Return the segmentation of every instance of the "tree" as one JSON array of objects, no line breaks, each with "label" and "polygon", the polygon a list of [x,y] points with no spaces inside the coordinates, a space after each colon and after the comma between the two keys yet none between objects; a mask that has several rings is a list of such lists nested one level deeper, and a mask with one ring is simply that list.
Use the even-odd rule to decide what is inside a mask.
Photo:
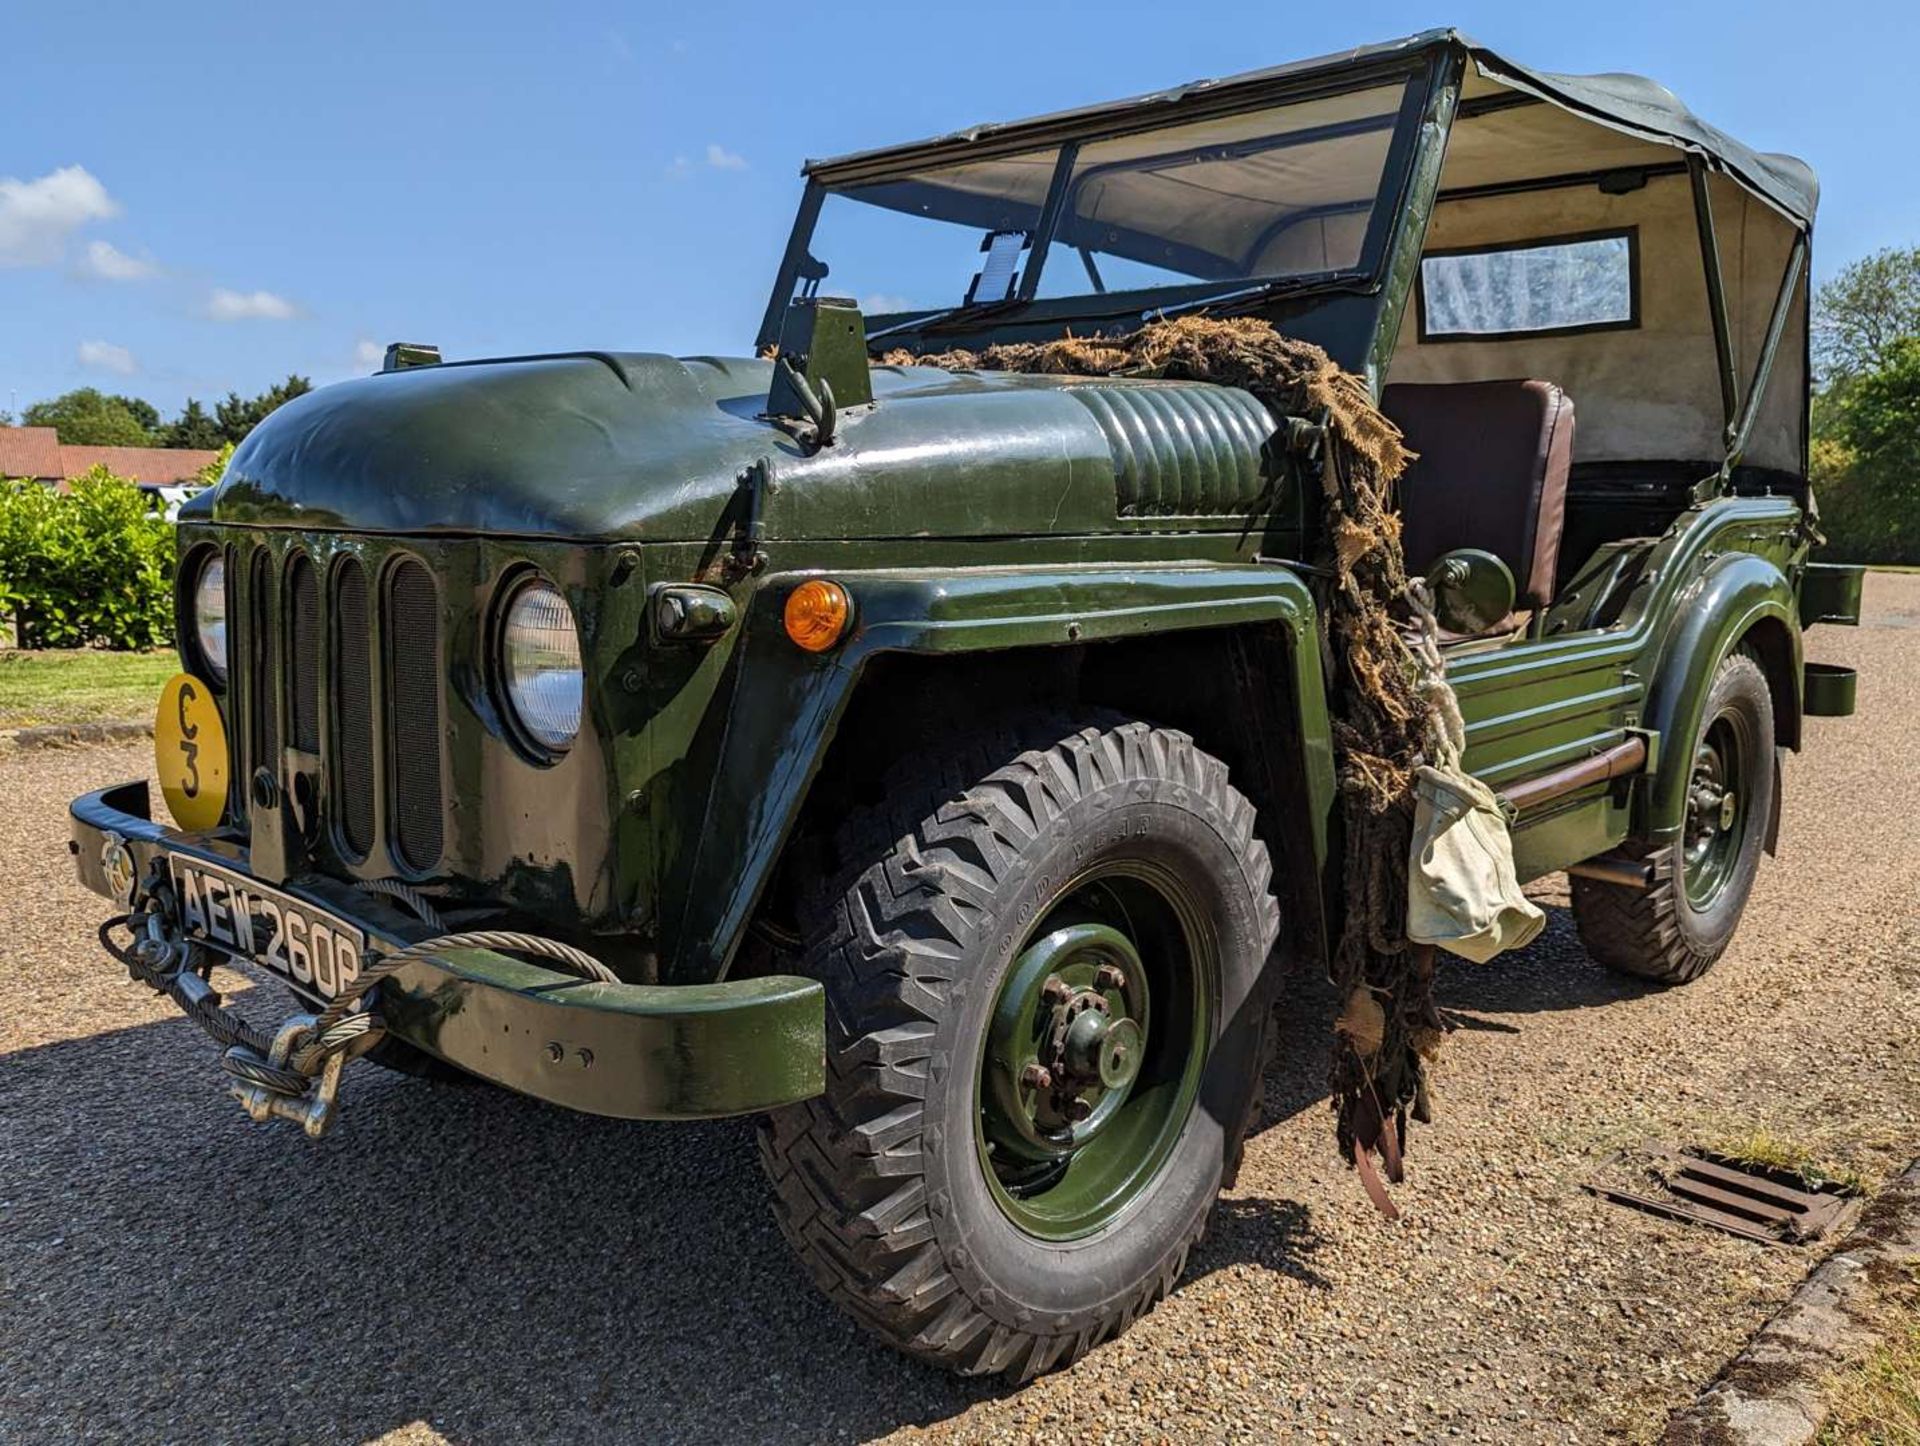
[{"label": "tree", "polygon": [[1814,469],[1821,505],[1822,523],[1837,557],[1862,562],[1920,562],[1920,333],[1896,339],[1886,346],[1884,365],[1849,382],[1833,410],[1832,435],[1814,440]]},{"label": "tree", "polygon": [[1889,363],[1892,348],[1903,338],[1920,335],[1920,247],[1885,249],[1850,264],[1818,290],[1814,338],[1817,373],[1829,386],[1882,369]]},{"label": "tree", "polygon": [[281,405],[312,390],[309,378],[290,374],[284,382],[253,398],[244,399],[233,391],[215,407],[215,423],[224,441],[238,445],[257,424]]},{"label": "tree", "polygon": [[214,418],[197,399],[189,398],[179,417],[161,430],[160,441],[165,447],[202,450],[216,450],[226,443],[226,438]]},{"label": "tree", "polygon": [[160,413],[152,404],[142,399],[119,395],[111,395],[108,400],[120,403],[140,424],[151,438],[162,430],[162,424]]},{"label": "tree", "polygon": [[71,445],[149,446],[153,442],[148,430],[123,399],[106,395],[94,388],[82,388],[53,399],[36,403],[26,409],[21,420],[25,426],[54,427],[61,443]]}]

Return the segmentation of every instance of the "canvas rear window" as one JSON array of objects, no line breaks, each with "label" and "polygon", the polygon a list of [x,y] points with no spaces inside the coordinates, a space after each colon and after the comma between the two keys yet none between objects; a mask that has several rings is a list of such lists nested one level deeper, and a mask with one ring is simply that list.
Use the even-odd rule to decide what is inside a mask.
[{"label": "canvas rear window", "polygon": [[1633,328],[1639,325],[1638,245],[1634,230],[1623,230],[1541,239],[1511,245],[1429,253],[1421,259],[1419,294],[1420,339],[1424,342],[1523,337]]}]

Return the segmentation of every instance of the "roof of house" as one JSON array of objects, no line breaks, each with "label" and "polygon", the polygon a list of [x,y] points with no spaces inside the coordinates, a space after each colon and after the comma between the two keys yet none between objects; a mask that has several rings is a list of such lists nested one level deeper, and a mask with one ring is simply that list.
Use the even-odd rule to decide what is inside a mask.
[{"label": "roof of house", "polygon": [[0,427],[0,477],[26,478],[58,483],[78,478],[98,466],[143,486],[191,483],[219,454],[214,450],[106,446],[64,445],[59,443],[55,429],[48,427]]},{"label": "roof of house", "polygon": [[48,427],[0,427],[0,477],[56,479],[64,476],[60,447],[55,429]]},{"label": "roof of house", "polygon": [[217,459],[219,453],[213,450],[103,446],[64,446],[60,448],[64,478],[70,479],[83,475],[96,466],[104,466],[110,473],[144,485],[175,484],[195,481],[201,470]]}]

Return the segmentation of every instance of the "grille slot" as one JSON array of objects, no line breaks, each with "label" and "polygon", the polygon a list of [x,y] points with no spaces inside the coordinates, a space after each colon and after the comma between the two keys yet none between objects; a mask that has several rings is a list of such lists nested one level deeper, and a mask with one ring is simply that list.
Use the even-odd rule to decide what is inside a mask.
[{"label": "grille slot", "polygon": [[[222,550],[226,630],[225,635],[224,678],[215,690],[225,694],[227,702],[225,735],[230,758],[237,759],[252,740],[242,711],[246,703],[243,662],[249,629],[247,615],[243,610],[244,591],[242,578],[243,558],[247,557],[239,545],[229,542]],[[227,818],[249,817],[250,793],[243,768],[230,768]]]},{"label": "grille slot", "polygon": [[290,682],[289,719],[292,747],[311,755],[320,751],[319,681],[321,665],[321,630],[319,590],[314,564],[304,552],[295,555],[288,575],[289,610]]},{"label": "grille slot", "polygon": [[333,679],[338,721],[338,752],[333,767],[341,837],[354,857],[364,860],[374,843],[374,749],[372,690],[371,621],[367,572],[360,562],[350,558],[339,567],[335,582]]},{"label": "grille slot", "polygon": [[280,774],[274,683],[276,673],[273,583],[273,562],[268,548],[261,544],[252,553],[249,584],[250,599],[248,651],[251,691],[253,767],[268,769],[277,780]]},{"label": "grille slot", "polygon": [[412,869],[423,870],[438,862],[443,846],[443,814],[440,764],[439,653],[439,611],[433,578],[422,564],[408,559],[394,568],[389,586],[386,637],[388,692],[391,721],[389,736],[394,781],[393,834],[398,858]]}]

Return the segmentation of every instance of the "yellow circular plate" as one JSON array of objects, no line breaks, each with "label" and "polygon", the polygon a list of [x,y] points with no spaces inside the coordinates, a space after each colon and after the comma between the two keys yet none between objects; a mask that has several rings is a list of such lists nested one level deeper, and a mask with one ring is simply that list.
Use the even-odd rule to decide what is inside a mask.
[{"label": "yellow circular plate", "polygon": [[223,725],[212,690],[204,681],[185,673],[173,676],[163,689],[155,722],[155,762],[164,798],[179,826],[194,831],[214,828],[219,823],[226,802],[229,779],[229,761]]}]

